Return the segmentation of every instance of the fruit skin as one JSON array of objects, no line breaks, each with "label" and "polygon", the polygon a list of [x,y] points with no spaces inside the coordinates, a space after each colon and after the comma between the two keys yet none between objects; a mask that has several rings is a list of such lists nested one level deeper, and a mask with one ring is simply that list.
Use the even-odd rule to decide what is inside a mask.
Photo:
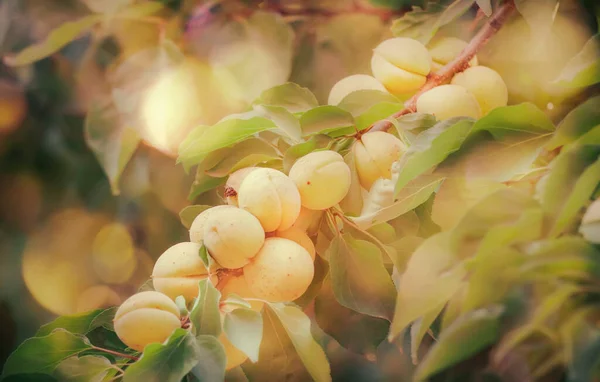
[{"label": "fruit skin", "polygon": [[[226,300],[229,294],[235,294],[245,299],[248,298],[258,298],[251,290],[248,284],[244,275],[230,277],[221,290],[222,297],[221,300],[222,301]],[[252,309],[258,312],[261,311],[264,305],[263,301],[248,301],[250,304]]]},{"label": "fruit skin", "polygon": [[481,109],[476,99],[468,90],[461,86],[449,84],[438,86],[426,92],[419,97],[417,101],[417,112],[435,115],[438,120],[444,120],[461,116],[471,117],[476,119],[481,116]]},{"label": "fruit skin", "polygon": [[328,97],[328,105],[337,105],[348,95],[353,92],[361,90],[377,90],[387,92],[386,88],[375,78],[371,76],[363,74],[357,74],[348,76],[338,81],[332,88]]},{"label": "fruit skin", "polygon": [[[231,173],[225,185],[226,189],[226,198],[228,205],[238,206],[238,198],[237,194],[239,190],[241,184],[246,177],[248,175],[259,167],[246,167],[248,168],[243,168]],[[228,189],[235,191],[235,195],[227,195]]]},{"label": "fruit skin", "polygon": [[475,66],[455,75],[452,80],[451,84],[462,86],[474,95],[480,106],[482,115],[486,115],[491,110],[498,107],[506,106],[508,101],[508,91],[507,86],[499,73],[485,66]]},{"label": "fruit skin", "polygon": [[221,209],[234,208],[234,206],[226,205],[219,205],[205,210],[198,215],[194,220],[191,226],[189,231],[190,237],[190,241],[194,243],[201,243],[204,238],[204,229],[207,219],[213,214]]},{"label": "fruit skin", "polygon": [[204,225],[204,232],[203,236],[204,244],[211,256],[223,267],[231,269],[235,269],[240,268],[247,264],[251,258],[255,256],[263,245],[265,238],[265,233],[259,220],[252,214],[242,209],[234,207],[220,209],[211,214],[207,219]]},{"label": "fruit skin", "polygon": [[289,175],[296,185],[300,193],[302,206],[314,210],[323,210],[332,207],[341,201],[347,195],[351,182],[351,176],[350,169],[341,155],[334,151],[325,150],[307,154],[296,161],[290,170]]},{"label": "fruit skin", "polygon": [[248,174],[242,182],[239,189],[238,196],[238,201],[239,207],[249,212],[258,218],[265,232],[271,232],[277,230],[284,230],[290,227],[295,221],[300,213],[301,203],[300,193],[293,181],[282,172],[268,168],[260,168]]},{"label": "fruit skin", "polygon": [[[177,296],[181,295],[185,297],[186,301],[190,301],[198,296],[199,290],[199,281],[209,277],[208,271],[199,256],[200,244],[189,242],[183,242],[174,245],[165,251],[158,259],[155,264],[152,274],[153,283],[155,290],[164,294],[174,300]],[[211,279],[214,285],[218,281],[215,275]]]},{"label": "fruit skin", "polygon": [[282,231],[277,231],[273,233],[275,237],[285,238],[286,239],[291,240],[302,246],[310,255],[313,261],[315,260],[316,252],[314,244],[306,232],[298,228],[294,227],[290,227],[289,229]]},{"label": "fruit skin", "polygon": [[228,339],[225,333],[223,331],[218,338],[225,350],[226,356],[226,371],[230,370],[240,365],[248,359],[248,356],[232,344]]},{"label": "fruit skin", "polygon": [[172,332],[181,326],[179,310],[174,302],[168,297],[160,292],[152,291],[144,291],[136,294],[127,299],[118,309],[114,318],[114,328],[117,335],[125,344],[131,348],[142,352],[146,345],[153,343],[161,343],[168,339]]},{"label": "fruit skin", "polygon": [[[427,46],[432,59],[432,72],[439,71],[444,66],[450,62],[459,55],[464,48],[468,45],[468,43],[455,37],[440,37],[442,38],[435,39]],[[478,60],[476,55],[469,62],[470,67],[478,65]]]},{"label": "fruit skin", "polygon": [[397,37],[383,41],[374,49],[374,53],[371,61],[371,67],[374,77],[382,83],[389,92],[399,95],[409,93],[418,90],[426,81],[426,76],[431,72],[431,57],[426,47],[418,41],[410,38]]},{"label": "fruit skin", "polygon": [[384,132],[371,132],[364,135],[354,143],[352,150],[354,154],[355,162],[360,184],[367,190],[370,190],[374,182],[380,178],[391,179],[391,168],[393,163],[399,159],[406,150],[405,144],[392,134]]},{"label": "fruit skin", "polygon": [[313,210],[303,207],[301,207],[300,213],[297,219],[292,226],[293,228],[297,228],[305,232],[310,236],[316,235],[319,229],[322,216],[324,215],[324,211],[320,210]]},{"label": "fruit skin", "polygon": [[310,255],[302,246],[290,240],[277,237],[271,237],[266,239],[264,244],[260,251],[252,261],[244,267],[244,274],[252,292],[261,299],[273,302],[293,301],[299,297],[306,291],[314,276],[314,265]]}]

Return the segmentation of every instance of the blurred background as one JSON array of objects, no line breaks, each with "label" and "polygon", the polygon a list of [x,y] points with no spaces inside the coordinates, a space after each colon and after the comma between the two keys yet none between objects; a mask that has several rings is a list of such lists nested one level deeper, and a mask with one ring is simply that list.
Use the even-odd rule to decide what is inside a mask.
[{"label": "blurred background", "polygon": [[[118,304],[147,282],[155,260],[168,246],[187,239],[187,233],[177,213],[190,203],[220,203],[216,193],[203,193],[194,172],[187,174],[176,162],[176,148],[192,127],[201,124],[210,125],[228,114],[241,112],[264,90],[290,80],[312,90],[322,104],[326,102],[331,85],[347,75],[370,72],[371,51],[381,40],[391,37],[390,27],[393,20],[423,1],[237,1],[161,0],[162,8],[151,14],[118,13],[123,7],[151,2],[127,0],[0,0],[0,54],[6,58],[0,65],[0,365],[21,341],[33,335],[40,326],[56,317]],[[548,85],[598,29],[596,0],[532,1],[531,15],[551,14],[555,22],[535,28],[535,17],[511,21],[479,55],[479,62],[500,72],[509,86],[511,103],[533,101],[556,119],[578,99],[567,91],[557,93]],[[31,45],[43,41],[59,24],[101,14],[103,19],[53,55],[31,64],[13,66],[9,58]],[[468,40],[486,18],[477,17],[476,6],[456,22],[439,33]]]}]

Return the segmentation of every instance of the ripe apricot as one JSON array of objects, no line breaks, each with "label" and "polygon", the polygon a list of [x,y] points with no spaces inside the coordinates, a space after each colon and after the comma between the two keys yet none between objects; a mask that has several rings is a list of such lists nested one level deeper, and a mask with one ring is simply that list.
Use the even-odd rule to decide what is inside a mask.
[{"label": "ripe apricot", "polygon": [[371,132],[364,135],[354,143],[352,149],[354,156],[357,171],[360,183],[366,190],[370,190],[374,182],[380,178],[391,179],[391,168],[393,163],[398,160],[406,148],[405,144],[392,134],[384,132]]}]

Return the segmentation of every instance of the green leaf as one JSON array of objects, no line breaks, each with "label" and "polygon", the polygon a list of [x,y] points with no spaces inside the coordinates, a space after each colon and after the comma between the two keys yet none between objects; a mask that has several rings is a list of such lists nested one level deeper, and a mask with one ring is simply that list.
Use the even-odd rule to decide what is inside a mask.
[{"label": "green leaf", "polygon": [[489,131],[496,140],[501,140],[516,134],[528,134],[530,138],[536,138],[536,136],[546,136],[554,131],[555,127],[547,115],[532,103],[525,102],[520,104],[496,108],[491,111],[485,116],[478,120],[473,127],[473,132],[484,131]]},{"label": "green leaf", "polygon": [[387,320],[362,314],[339,304],[335,297],[331,284],[331,280],[328,276],[324,281],[319,294],[316,297],[314,303],[315,319],[319,327],[325,332],[337,341],[345,348],[353,352],[360,354],[371,354],[375,353],[380,343],[386,339],[390,324]]},{"label": "green leaf", "polygon": [[63,329],[71,333],[84,335],[99,327],[105,327],[112,330],[112,322],[116,308],[110,308],[106,309],[99,309],[88,312],[64,316],[59,317],[53,321],[40,327],[35,336],[38,337],[48,336],[54,329]]},{"label": "green leaf", "polygon": [[600,33],[590,38],[579,53],[570,60],[562,70],[560,74],[550,83],[550,89],[554,91],[566,89],[580,89],[600,82],[600,54],[598,53],[600,46]]},{"label": "green leaf", "polygon": [[55,370],[53,374],[58,380],[66,382],[103,382],[106,378],[115,377],[117,370],[106,357],[87,355],[79,357],[76,356],[68,358],[60,363]]},{"label": "green leaf", "polygon": [[451,366],[463,360],[467,359],[488,346],[494,343],[500,334],[500,326],[499,319],[503,309],[497,305],[493,307],[470,312],[462,316],[458,319],[440,335],[436,344],[432,347],[415,372],[415,381],[422,381]]},{"label": "green leaf", "polygon": [[484,14],[489,17],[492,13],[492,7],[491,0],[476,0],[476,2],[479,7]]},{"label": "green leaf", "polygon": [[451,237],[450,232],[444,232],[432,236],[423,242],[411,256],[405,272],[401,275],[395,309],[394,317],[388,338],[393,339],[400,333],[412,322],[435,310],[450,299],[459,288],[466,274],[465,266],[460,264],[456,255],[450,248]]},{"label": "green leaf", "polygon": [[311,93],[309,89],[300,86],[294,83],[289,82],[264,91],[253,103],[255,105],[264,105],[281,107],[292,113],[304,112],[309,110],[318,106],[318,102],[315,96]]},{"label": "green leaf", "polygon": [[573,142],[600,124],[600,95],[587,100],[569,112],[560,123],[555,134],[547,146],[547,150],[553,150],[559,147]]},{"label": "green leaf", "polygon": [[217,150],[211,153],[202,161],[197,166],[195,179],[191,187],[188,199],[192,201],[197,197],[225,183],[227,179],[225,176],[216,178],[207,174],[207,171],[211,168],[215,166],[227,156],[235,147],[231,148],[226,148]]},{"label": "green leaf", "polygon": [[102,104],[93,104],[87,114],[85,121],[85,127],[86,141],[94,153],[101,165],[109,180],[113,194],[117,195],[120,193],[119,182],[120,177],[129,161],[132,157],[142,139],[135,130],[124,124],[120,115],[114,104],[111,102]]},{"label": "green leaf", "polygon": [[224,305],[233,305],[237,307],[238,308],[245,308],[250,309],[252,305],[248,301],[234,293],[229,293],[226,299],[222,301],[223,306]]},{"label": "green leaf", "polygon": [[428,2],[427,9],[423,9],[414,5],[412,11],[405,13],[402,17],[395,20],[392,25],[391,29],[394,36],[399,37],[407,37],[415,39],[426,45],[433,37],[440,28],[461,16],[472,6],[475,0],[456,0],[447,5],[442,2]]},{"label": "green leaf", "polygon": [[421,132],[428,129],[432,127],[437,123],[437,119],[431,114],[419,113],[417,112],[404,115],[396,119],[395,125],[400,135],[408,131],[412,131]]},{"label": "green leaf", "polygon": [[288,110],[280,106],[262,105],[254,105],[254,109],[257,113],[260,116],[271,119],[279,128],[276,132],[280,131],[282,136],[289,138],[294,143],[302,142],[302,131],[299,120]]},{"label": "green leaf", "polygon": [[228,340],[237,348],[247,355],[252,362],[258,362],[259,350],[262,339],[263,321],[261,313],[247,308],[238,308],[226,314],[224,319],[223,328]]},{"label": "green leaf", "polygon": [[224,381],[225,375],[226,359],[226,355],[224,347],[216,337],[208,335],[196,336],[196,343],[197,347],[195,359],[197,363],[194,367],[191,372],[199,382],[219,382]]},{"label": "green leaf", "polygon": [[306,142],[300,143],[290,147],[285,153],[283,160],[284,172],[288,173],[296,160],[312,152],[328,148],[332,144],[333,140],[328,135],[318,134],[311,137]]},{"label": "green leaf", "polygon": [[123,377],[123,382],[135,382],[139,381],[158,382],[180,382],[182,378],[196,367],[198,363],[210,362],[215,369],[214,373],[221,372],[222,377],[224,374],[224,361],[222,370],[218,370],[220,365],[211,362],[216,359],[224,358],[224,354],[215,353],[219,350],[224,353],[224,349],[214,348],[209,348],[205,346],[186,330],[180,328],[175,330],[168,340],[161,344],[151,344],[146,346],[140,360],[130,365],[126,370]]},{"label": "green leaf", "polygon": [[[369,90],[364,89],[362,90],[354,91],[345,96],[337,106],[338,107],[351,113],[355,117],[368,112],[371,109],[377,105],[399,105],[398,99],[392,95],[384,91],[368,89]],[[389,117],[395,111],[382,116],[380,119]]]},{"label": "green leaf", "polygon": [[443,303],[436,308],[430,311],[412,325],[411,326],[410,331],[411,341],[410,339],[411,353],[411,357],[413,364],[417,365],[418,361],[418,352],[423,339],[436,319],[440,314],[446,305],[447,304]]},{"label": "green leaf", "polygon": [[279,158],[277,151],[273,146],[261,139],[251,138],[240,143],[229,149],[224,153],[223,158],[219,163],[205,172],[209,176],[218,178],[225,177],[239,169],[247,167],[251,167],[263,163]]},{"label": "green leaf", "polygon": [[29,373],[34,373],[51,374],[61,362],[70,357],[91,349],[91,345],[84,337],[73,334],[63,329],[55,329],[52,333],[46,336],[39,337],[35,337],[25,340],[7,359],[3,369],[2,378],[14,374]]},{"label": "green leaf", "polygon": [[329,363],[323,350],[314,340],[311,333],[311,320],[298,307],[281,303],[268,303],[269,310],[273,312],[278,319],[285,330],[297,353],[306,368],[312,377],[314,381],[319,382],[331,381],[330,368]]},{"label": "green leaf", "polygon": [[221,326],[219,306],[221,295],[220,291],[215,288],[209,279],[204,279],[199,282],[199,294],[192,308],[190,315],[190,319],[195,330],[196,335],[209,335],[218,336],[221,332]]},{"label": "green leaf", "polygon": [[257,133],[275,128],[276,126],[271,120],[260,117],[255,117],[246,120],[240,119],[232,119],[224,120],[210,127],[199,127],[192,131],[180,145],[178,161],[188,168],[199,163],[203,160],[211,153],[216,150],[227,147],[251,137]]},{"label": "green leaf", "polygon": [[396,292],[392,281],[383,264],[381,251],[375,244],[362,240],[356,240],[349,233],[342,235],[338,235],[332,242],[326,254],[330,263],[330,272],[333,289],[336,298],[341,305],[361,313],[390,320],[393,314],[394,303]]},{"label": "green leaf", "polygon": [[8,56],[4,58],[4,62],[10,66],[19,66],[28,65],[51,55],[57,52],[68,44],[90,31],[94,26],[102,21],[102,16],[96,15],[90,15],[75,21],[66,22],[50,32],[47,38],[43,41],[30,46],[13,56]]},{"label": "green leaf", "polygon": [[[553,34],[552,28],[555,21],[557,8],[560,4],[559,0],[516,0],[515,3],[517,10],[528,24],[531,36],[531,41],[535,41],[540,45],[551,43],[549,40]],[[534,49],[538,47],[533,47]]]},{"label": "green leaf", "polygon": [[452,153],[458,150],[469,134],[473,126],[473,121],[466,119],[451,119],[446,121],[438,123],[433,127],[425,131],[418,136],[400,160],[400,169],[398,179],[395,188],[396,194],[412,180],[424,173],[443,161]]},{"label": "green leaf", "polygon": [[198,215],[204,211],[213,207],[209,205],[192,205],[186,207],[180,211],[179,215],[181,223],[186,229],[190,229],[193,222]]},{"label": "green leaf", "polygon": [[361,114],[355,119],[356,125],[357,130],[361,131],[367,128],[377,121],[388,118],[391,115],[403,109],[404,106],[399,103],[383,102],[378,104],[374,105],[365,112]]},{"label": "green leaf", "polygon": [[46,374],[34,373],[28,373],[26,374],[15,374],[2,379],[3,382],[61,382],[56,379],[50,375]]},{"label": "green leaf", "polygon": [[300,118],[300,122],[303,135],[307,136],[315,134],[326,134],[334,137],[348,134],[355,131],[355,124],[354,119],[350,113],[338,107],[329,105],[327,106],[320,106],[312,109],[304,113]]},{"label": "green leaf", "polygon": [[572,224],[576,216],[593,194],[600,180],[600,145],[598,146],[575,146],[569,150],[564,150],[552,161],[550,173],[540,180],[538,184],[538,197],[545,212],[551,220],[549,235],[553,237],[557,236]]},{"label": "green leaf", "polygon": [[417,207],[428,200],[433,193],[437,191],[444,180],[441,176],[435,175],[422,175],[411,181],[400,190],[400,192],[395,196],[393,204],[378,211],[357,217],[348,217],[362,229],[367,229],[372,226],[380,223],[389,221],[415,209]]}]

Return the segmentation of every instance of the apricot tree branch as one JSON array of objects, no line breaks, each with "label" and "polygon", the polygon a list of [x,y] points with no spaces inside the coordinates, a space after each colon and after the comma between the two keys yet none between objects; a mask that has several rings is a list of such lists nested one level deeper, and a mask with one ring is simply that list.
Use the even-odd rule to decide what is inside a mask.
[{"label": "apricot tree branch", "polygon": [[[427,91],[444,83],[449,80],[456,74],[467,69],[470,61],[475,55],[489,40],[493,36],[499,31],[502,26],[508,19],[515,9],[515,5],[514,0],[508,0],[502,5],[501,5],[458,56],[438,71],[429,75],[425,84],[419,89],[415,95],[405,102],[403,109],[392,115],[388,119],[396,119],[404,115],[416,112],[416,103],[419,97]],[[376,122],[364,131],[360,132],[363,134],[369,131],[386,131],[394,125],[387,119]]]},{"label": "apricot tree branch", "polygon": [[139,360],[139,357],[133,355],[127,354],[112,350],[92,345],[92,349],[110,354],[121,357],[136,361]]},{"label": "apricot tree branch", "polygon": [[243,275],[243,268],[233,269],[223,269],[225,268],[217,270],[217,275],[218,281],[215,287],[216,289],[221,290],[227,283],[229,279]]}]

